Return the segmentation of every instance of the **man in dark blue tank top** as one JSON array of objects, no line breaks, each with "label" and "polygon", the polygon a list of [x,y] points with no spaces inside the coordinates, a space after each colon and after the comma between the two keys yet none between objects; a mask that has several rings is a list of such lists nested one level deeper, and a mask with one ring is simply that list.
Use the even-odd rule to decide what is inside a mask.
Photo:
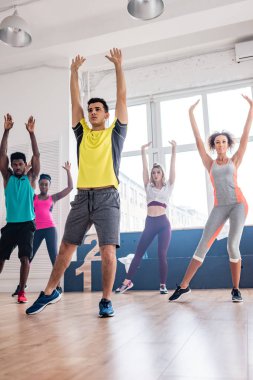
[{"label": "man in dark blue tank top", "polygon": [[11,253],[18,246],[18,256],[21,262],[19,287],[18,296],[18,303],[25,303],[27,300],[24,290],[28,277],[33,248],[33,236],[35,231],[33,199],[36,184],[35,182],[40,170],[40,156],[34,132],[35,128],[35,120],[31,115],[26,125],[26,128],[30,136],[33,155],[31,161],[31,169],[26,174],[27,165],[25,155],[19,151],[10,155],[11,165],[11,169],[9,166],[9,160],[7,154],[7,145],[9,133],[14,123],[11,115],[7,114],[4,118],[4,132],[0,147],[0,169],[3,179],[5,194],[6,216],[7,224],[1,229],[0,248],[0,274],[4,266],[5,260],[9,260]]}]

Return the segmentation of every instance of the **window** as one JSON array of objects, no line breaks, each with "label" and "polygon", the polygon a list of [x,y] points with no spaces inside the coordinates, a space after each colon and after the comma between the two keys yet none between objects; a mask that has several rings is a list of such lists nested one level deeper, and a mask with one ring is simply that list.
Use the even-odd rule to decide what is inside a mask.
[{"label": "window", "polygon": [[147,198],[143,184],[142,175],[142,160],[140,155],[137,156],[122,157],[121,162],[119,180],[120,178],[120,186],[124,188],[126,193],[126,197],[121,197],[121,214],[124,214],[125,216],[124,220],[121,219],[121,232],[135,231],[140,228],[140,231],[144,226],[146,215],[146,207],[142,207],[141,203],[137,197]]},{"label": "window", "polygon": [[[147,124],[147,115],[146,104],[141,104],[143,105],[139,105],[128,107],[128,125],[127,136],[124,145],[123,152],[128,152],[133,151],[140,150],[140,147],[148,141]],[[110,112],[110,117],[109,121],[110,125],[113,122],[115,109]]]},{"label": "window", "polygon": [[[189,144],[195,142],[189,120],[188,111],[189,107],[201,97],[200,95],[197,96],[173,100],[164,101],[160,103],[161,115],[162,137],[162,146],[168,146],[168,141],[175,140],[179,146],[179,144]],[[199,128],[201,134],[204,139],[204,132],[202,111],[202,107],[201,102],[196,109],[195,115]]]},{"label": "window", "polygon": [[[170,98],[160,101],[159,97],[154,95],[152,100],[128,107],[129,117],[128,129],[121,160],[119,180],[120,178],[121,210],[121,232],[143,230],[146,214],[146,193],[143,185],[142,162],[140,151],[141,146],[149,141],[153,140],[153,145],[147,152],[148,163],[159,162],[165,166],[168,179],[170,163],[170,146],[168,141],[173,140],[177,141],[176,175],[176,180],[168,211],[173,228],[196,227],[201,227],[205,225],[210,210],[213,206],[213,190],[209,178],[198,153],[188,114],[189,107],[199,99],[201,100],[195,110],[195,116],[201,136],[205,143],[211,133],[217,130],[229,130],[238,140],[242,133],[249,107],[247,103],[240,95],[244,94],[252,97],[252,87],[244,85],[237,89],[233,83],[229,88],[226,83],[226,89],[215,92],[213,88],[207,88],[191,92],[187,91],[182,95],[170,94]],[[249,204],[249,208],[253,207],[253,176],[250,176],[253,159],[253,127],[249,145],[242,164],[238,172],[238,182]],[[253,212],[248,213],[247,223],[253,223]],[[114,120],[114,110],[112,110],[108,125]]]},{"label": "window", "polygon": [[[189,152],[177,153],[176,162],[176,176],[175,183],[169,207],[171,213],[170,215],[172,226],[176,228],[198,226],[203,226],[205,223],[208,215],[207,208],[207,201],[205,177],[205,169],[197,151]],[[169,175],[170,156],[166,154],[166,159],[167,165],[166,164],[167,179]]]},{"label": "window", "polygon": [[[141,146],[148,141],[147,114],[147,108],[146,104],[142,104],[128,107],[128,127],[127,136],[125,141],[121,160],[119,177],[120,181],[121,207],[121,227],[121,231],[124,232],[135,231],[140,228],[140,231],[144,226],[146,214],[146,209],[137,198],[140,193],[145,200],[146,196],[143,184],[142,167],[142,160],[141,155],[136,155],[136,151],[140,151]],[[109,125],[113,122],[115,110],[111,110],[110,113]]]},{"label": "window", "polygon": [[[168,141],[173,140],[177,141],[176,174],[175,184],[169,207],[168,212],[173,228],[180,228],[198,226],[203,226],[208,216],[207,205],[206,180],[204,167],[197,151],[194,137],[190,123],[188,111],[190,106],[203,96],[200,95],[193,96],[170,100],[161,102],[160,106],[161,114],[161,130],[163,150],[165,157],[166,177],[169,178],[170,160],[170,154],[168,154]],[[195,117],[203,140],[205,140],[205,133],[203,115],[202,102],[200,102],[195,111]]]},{"label": "window", "polygon": [[[252,213],[253,207],[253,175],[251,175],[252,171],[253,155],[253,142],[249,142],[247,148],[246,152],[241,165],[238,170],[238,184],[242,191],[245,197],[249,207],[249,210],[246,221],[246,224],[253,224],[253,211]],[[252,133],[253,135],[253,130]]]},{"label": "window", "polygon": [[240,137],[245,123],[249,107],[247,102],[242,98],[241,94],[244,94],[250,97],[252,96],[250,87],[244,87],[246,88],[234,89],[236,90],[225,91],[209,94],[207,95],[208,107],[209,122],[210,132],[219,131],[225,130],[230,132],[236,137]]},{"label": "window", "polygon": [[136,150],[140,150],[140,147],[147,142],[148,138],[147,131],[147,116],[146,105],[144,104],[142,105],[134,106],[128,108],[128,114],[129,120],[127,136],[124,146],[124,152],[127,152]]}]

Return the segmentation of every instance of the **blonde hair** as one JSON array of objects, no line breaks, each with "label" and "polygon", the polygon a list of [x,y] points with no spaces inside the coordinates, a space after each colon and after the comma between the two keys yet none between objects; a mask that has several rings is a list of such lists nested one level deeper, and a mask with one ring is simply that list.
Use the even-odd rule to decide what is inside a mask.
[{"label": "blonde hair", "polygon": [[164,187],[166,185],[165,172],[163,167],[158,163],[154,163],[151,170],[150,175],[150,183],[154,185],[155,185],[155,184],[152,177],[152,172],[154,168],[160,169],[162,173],[162,182]]}]

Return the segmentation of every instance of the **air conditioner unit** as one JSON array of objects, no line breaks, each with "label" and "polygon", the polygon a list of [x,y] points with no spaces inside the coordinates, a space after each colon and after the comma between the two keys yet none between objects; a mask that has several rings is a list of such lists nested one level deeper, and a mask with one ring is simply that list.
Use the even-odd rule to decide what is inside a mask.
[{"label": "air conditioner unit", "polygon": [[253,59],[253,41],[247,41],[249,42],[244,42],[236,44],[235,43],[235,48],[236,60],[238,63],[249,60]]}]

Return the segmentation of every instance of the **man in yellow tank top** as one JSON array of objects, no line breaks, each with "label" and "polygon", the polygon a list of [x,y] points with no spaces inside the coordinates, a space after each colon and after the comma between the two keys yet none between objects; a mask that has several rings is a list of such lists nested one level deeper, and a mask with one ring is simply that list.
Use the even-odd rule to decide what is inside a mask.
[{"label": "man in yellow tank top", "polygon": [[71,204],[71,209],[66,222],[64,234],[57,259],[46,288],[32,306],[26,310],[27,314],[36,314],[43,310],[48,304],[57,302],[61,298],[61,294],[56,290],[56,286],[69,264],[76,247],[81,244],[88,229],[94,224],[97,232],[102,263],[103,296],[99,304],[99,317],[110,317],[114,315],[111,299],[111,294],[116,272],[116,249],[119,245],[120,200],[117,188],[119,183],[118,177],[121,153],[126,135],[127,125],[126,85],[122,65],[122,52],[118,49],[112,49],[106,57],[115,66],[117,91],[115,113],[115,119],[110,127],[106,129],[106,122],[110,116],[108,106],[104,99],[98,98],[91,98],[88,102],[88,118],[92,128],[89,127],[84,117],[84,112],[81,104],[78,80],[78,70],[86,60],[79,55],[72,60],[70,85],[72,108],[72,127],[76,137],[77,145],[78,171],[78,179],[77,184],[78,192],[74,200]]}]

